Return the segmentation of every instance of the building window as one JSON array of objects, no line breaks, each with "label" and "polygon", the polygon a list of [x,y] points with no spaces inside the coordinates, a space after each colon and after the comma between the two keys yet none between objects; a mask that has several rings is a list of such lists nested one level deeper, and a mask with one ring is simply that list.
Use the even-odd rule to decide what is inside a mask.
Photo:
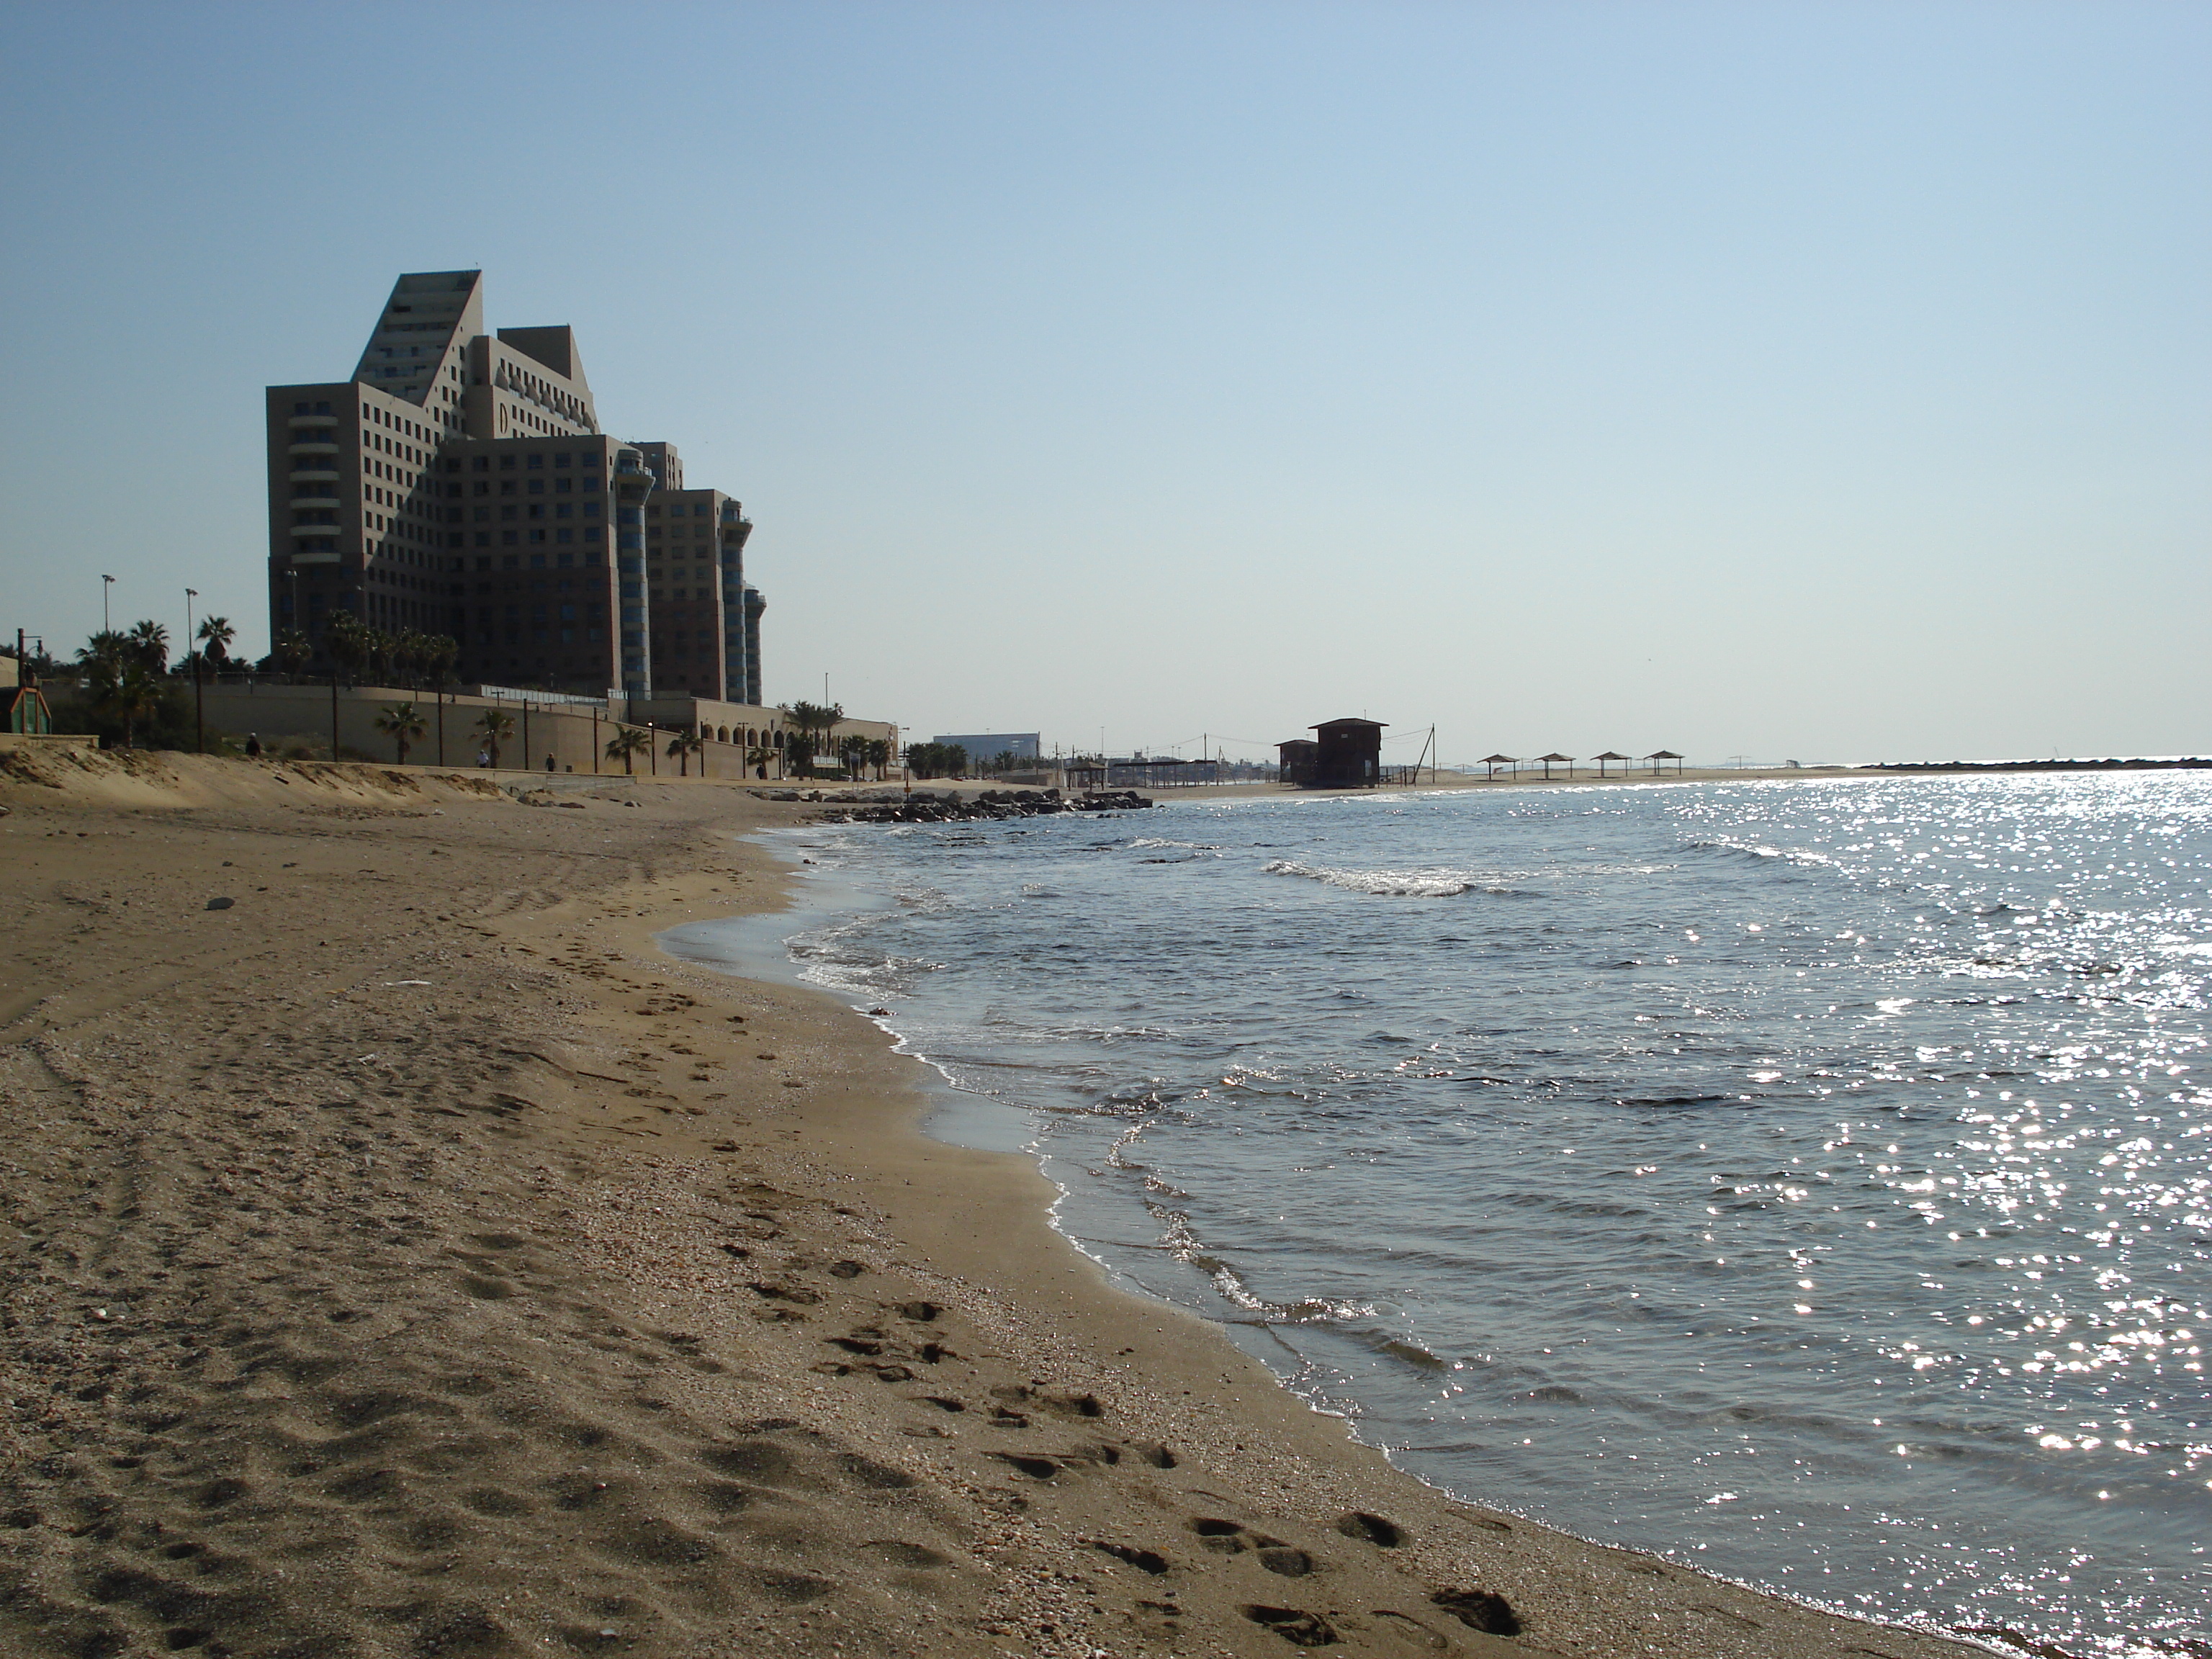
[{"label": "building window", "polygon": [[[533,478],[528,481],[528,489],[530,494],[538,495],[544,493],[545,481],[540,478]],[[538,458],[533,457],[533,461]]]},{"label": "building window", "polygon": [[556,531],[556,538],[557,543],[565,544],[573,542],[574,531],[567,527],[561,527]]},{"label": "building window", "polygon": [[541,528],[533,528],[529,532],[529,539],[533,544],[542,544],[545,539],[545,532]]},{"label": "building window", "polygon": [[[512,529],[501,532],[501,542],[502,546],[513,546],[518,544],[518,532]],[[513,568],[511,559],[508,567]]]},{"label": "building window", "polygon": [[[489,532],[477,532],[474,538],[474,545],[480,548],[491,545]],[[479,561],[478,568],[488,568],[488,561]]]},{"label": "building window", "polygon": [[568,519],[574,516],[574,507],[572,503],[562,502],[556,504],[555,516],[558,519]]}]

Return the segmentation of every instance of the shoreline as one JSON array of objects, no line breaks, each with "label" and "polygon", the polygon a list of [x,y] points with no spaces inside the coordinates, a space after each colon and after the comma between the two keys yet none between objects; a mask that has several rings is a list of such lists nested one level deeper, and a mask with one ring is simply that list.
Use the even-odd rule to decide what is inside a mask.
[{"label": "shoreline", "polygon": [[1321,1641],[1347,1653],[1953,1654],[1960,1642],[1838,1616],[1443,1497],[1306,1405],[1206,1320],[1122,1290],[1048,1221],[1054,1189],[1026,1154],[967,1151],[927,1137],[919,1062],[830,992],[730,975],[661,952],[653,936],[689,919],[781,912],[793,884],[748,833],[809,817],[726,787],[598,779],[565,811],[374,767],[286,769],[184,758],[94,768],[74,789],[0,783],[19,944],[0,988],[0,1087],[29,1128],[4,1173],[17,1268],[1,1353],[9,1398],[56,1402],[9,1425],[0,1649],[273,1652],[312,1638],[328,1653],[1279,1654]]}]

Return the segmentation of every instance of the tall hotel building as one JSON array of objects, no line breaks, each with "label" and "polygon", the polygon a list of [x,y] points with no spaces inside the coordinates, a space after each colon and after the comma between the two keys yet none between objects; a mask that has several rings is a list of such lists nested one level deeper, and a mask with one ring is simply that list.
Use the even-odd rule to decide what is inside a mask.
[{"label": "tall hotel building", "polygon": [[484,330],[481,272],[456,270],[401,276],[349,381],[267,388],[272,638],[297,629],[325,669],[327,628],[343,612],[386,631],[449,635],[460,647],[455,670],[464,682],[626,698],[684,697],[760,705],[760,594],[744,582],[743,551],[751,527],[736,499],[715,489],[688,488],[673,445],[622,442],[603,435],[568,326]]}]

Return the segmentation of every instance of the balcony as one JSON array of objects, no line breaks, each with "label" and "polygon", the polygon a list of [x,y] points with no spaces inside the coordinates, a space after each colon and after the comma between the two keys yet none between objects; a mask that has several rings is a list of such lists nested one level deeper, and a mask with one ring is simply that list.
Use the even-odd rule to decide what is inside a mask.
[{"label": "balcony", "polygon": [[341,477],[337,471],[325,467],[293,470],[289,476],[289,482],[295,483],[337,483]]},{"label": "balcony", "polygon": [[333,538],[340,534],[344,527],[332,523],[314,524],[302,523],[289,526],[290,533],[298,538]]},{"label": "balcony", "polygon": [[315,509],[336,511],[343,504],[335,495],[295,495],[289,500],[289,506],[295,511]]},{"label": "balcony", "polygon": [[294,566],[336,565],[341,562],[343,555],[334,550],[295,551],[289,556],[289,562]]},{"label": "balcony", "polygon": [[295,415],[288,418],[288,427],[295,431],[308,428],[333,428],[338,424],[338,418],[336,415],[323,414],[319,415]]},{"label": "balcony", "polygon": [[334,456],[339,452],[335,443],[325,441],[293,441],[289,447],[288,453],[292,456],[325,455]]}]

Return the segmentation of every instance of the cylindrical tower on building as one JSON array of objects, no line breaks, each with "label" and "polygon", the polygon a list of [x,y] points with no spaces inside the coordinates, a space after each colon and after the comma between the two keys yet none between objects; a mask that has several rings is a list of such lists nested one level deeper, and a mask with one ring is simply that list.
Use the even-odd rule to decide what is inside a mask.
[{"label": "cylindrical tower on building", "polygon": [[765,599],[757,588],[748,586],[744,589],[744,610],[745,678],[744,702],[753,707],[765,707],[763,695],[760,646],[760,619],[766,607]]},{"label": "cylindrical tower on building", "polygon": [[613,487],[621,673],[624,694],[629,698],[648,699],[653,696],[648,608],[646,583],[644,508],[657,480],[641,451],[626,446],[617,453]]}]

